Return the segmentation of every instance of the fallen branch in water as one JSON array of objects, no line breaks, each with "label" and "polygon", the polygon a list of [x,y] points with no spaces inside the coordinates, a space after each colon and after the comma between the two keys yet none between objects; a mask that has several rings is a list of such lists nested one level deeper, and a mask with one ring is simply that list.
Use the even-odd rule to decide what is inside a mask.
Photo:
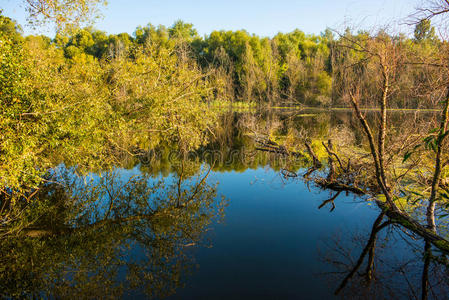
[{"label": "fallen branch in water", "polygon": [[[419,222],[415,220],[405,212],[395,210],[388,206],[386,203],[376,199],[375,202],[379,208],[383,211],[390,220],[391,223],[400,225],[411,231],[432,243],[436,247],[442,251],[449,254],[449,241],[419,223]],[[326,182],[326,179],[319,178],[314,181],[320,186],[325,189],[330,189],[336,191],[346,191],[351,192],[358,195],[368,195],[369,193],[361,189],[349,186],[344,184],[340,184],[336,182]]]},{"label": "fallen branch in water", "polygon": [[368,194],[368,191],[361,189],[361,188],[342,183],[335,181],[328,181],[327,179],[321,178],[315,178],[314,181],[317,185],[324,189],[330,189],[336,191],[346,191],[351,192],[357,195],[364,195]]},{"label": "fallen branch in water", "polygon": [[[449,241],[421,224],[405,212],[396,209],[388,204],[379,200],[375,200],[376,204],[385,214],[389,218],[390,223],[400,225],[433,244],[437,248],[445,253],[449,253]],[[341,170],[338,174],[334,168],[330,168],[328,172],[336,172],[330,176],[324,177],[318,176],[313,178],[313,182],[321,188],[340,192],[344,191],[359,195],[376,196],[380,193],[379,189],[370,188],[366,186],[362,187],[357,186],[354,178],[351,174],[351,166],[345,167],[338,158]],[[315,155],[309,143],[305,142],[306,147],[313,159],[313,166],[303,175],[307,180],[317,170],[323,165]],[[330,146],[327,147],[329,164],[333,165],[337,155]],[[277,149],[284,149],[285,147],[270,143],[269,145],[277,147]],[[326,204],[335,200],[336,196],[333,200],[323,203],[320,208]],[[292,155],[287,152],[281,152],[285,155]]]},{"label": "fallen branch in water", "polygon": [[285,178],[293,178],[298,177],[298,174],[292,171],[285,169],[281,169],[281,173],[284,177]]},{"label": "fallen branch in water", "polygon": [[341,191],[338,191],[336,194],[329,199],[324,201],[323,202],[318,208],[320,209],[322,208],[329,203],[333,204],[332,205],[332,208],[330,209],[331,213],[335,208],[336,207],[335,204],[334,200],[341,194]]},{"label": "fallen branch in water", "polygon": [[322,167],[322,163],[320,161],[317,157],[312,148],[309,142],[307,141],[304,143],[309,154],[312,158],[313,159],[313,163],[314,167],[318,169]]},{"label": "fallen branch in water", "polygon": [[304,153],[292,151],[288,151],[286,147],[282,145],[280,145],[273,141],[267,138],[265,139],[257,139],[255,140],[258,145],[259,145],[256,149],[256,150],[274,153],[279,154],[286,156],[305,157]]}]

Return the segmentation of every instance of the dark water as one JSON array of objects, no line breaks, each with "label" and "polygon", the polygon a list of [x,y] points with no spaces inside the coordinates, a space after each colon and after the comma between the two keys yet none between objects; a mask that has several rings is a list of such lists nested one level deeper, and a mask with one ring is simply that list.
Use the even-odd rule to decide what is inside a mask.
[{"label": "dark water", "polygon": [[[335,201],[336,208],[331,211],[331,203],[319,209],[323,201],[334,196],[335,192],[321,190],[300,177],[286,179],[279,170],[284,166],[297,167],[294,163],[281,161],[274,155],[255,159],[260,153],[241,155],[252,146],[245,142],[236,126],[246,117],[239,114],[224,117],[224,122],[231,122],[234,133],[223,144],[212,146],[197,156],[210,162],[203,167],[209,168],[211,157],[215,159],[208,181],[212,184],[218,182],[217,192],[228,201],[222,222],[212,224],[211,230],[207,235],[209,243],[208,247],[194,247],[190,249],[196,266],[184,282],[169,299],[285,299],[382,298],[405,299],[419,297],[422,263],[422,242],[411,239],[398,228],[391,227],[385,233],[380,233],[375,261],[377,282],[366,283],[363,279],[364,264],[360,271],[338,296],[334,293],[344,277],[350,272],[369,237],[373,223],[379,215],[379,208],[362,198],[349,194],[340,194]],[[257,116],[265,121],[263,125],[265,130],[271,126],[278,126],[277,132],[286,134],[293,126],[300,132],[305,130],[310,137],[320,137],[337,128],[348,127],[354,136],[353,143],[360,143],[362,139],[357,123],[349,111],[328,113],[311,112],[298,115],[294,112],[278,114],[263,113]],[[391,116],[396,125],[411,119],[410,112],[400,112]],[[299,163],[298,176],[307,170]],[[435,288],[435,298],[445,298],[444,294],[438,294]],[[373,123],[377,115],[373,114],[370,119]],[[260,133],[261,128],[255,125]],[[131,298],[139,295],[134,293]]]},{"label": "dark water", "polygon": [[[275,155],[255,150],[253,138],[244,133],[250,123],[255,131],[273,131],[284,136],[292,128],[309,136],[322,138],[344,127],[353,133],[352,144],[362,141],[350,112],[301,114],[294,113],[228,114],[221,118],[222,134],[217,133],[217,139],[198,151],[182,158],[168,149],[159,149],[137,159],[130,159],[128,168],[119,168],[102,182],[95,173],[90,187],[82,189],[79,181],[71,192],[81,204],[72,215],[74,226],[88,229],[37,244],[34,240],[24,243],[13,242],[17,251],[26,249],[14,259],[25,265],[11,266],[11,282],[3,284],[11,293],[21,289],[31,294],[54,298],[78,298],[237,299],[331,299],[336,297],[362,299],[420,299],[420,286],[423,263],[423,242],[400,228],[389,226],[378,235],[374,255],[374,275],[370,281],[366,279],[366,258],[359,270],[335,297],[334,292],[351,271],[370,236],[372,226],[381,211],[365,198],[343,193],[334,200],[335,210],[330,203],[319,209],[323,201],[334,196],[336,192],[321,190],[301,177],[307,166],[306,162],[282,160]],[[444,267],[432,266],[434,284],[431,298],[447,299],[444,289],[448,273]],[[285,166],[299,174],[297,178],[285,178],[280,171]],[[32,248],[41,252],[42,261],[30,263],[37,253],[30,253]],[[100,220],[107,220],[99,226],[91,226]],[[398,116],[398,122],[409,116]]]},{"label": "dark water", "polygon": [[248,170],[242,173],[229,172],[213,174],[212,178],[220,182],[219,190],[230,200],[224,223],[216,226],[211,240],[213,247],[209,249],[198,249],[195,254],[199,268],[186,284],[186,288],[179,290],[179,294],[172,298],[219,298],[223,299],[236,298],[245,299],[255,297],[265,299],[305,298],[314,299],[324,299],[332,297],[332,285],[327,282],[323,274],[331,269],[323,260],[328,250],[325,242],[343,235],[354,234],[359,230],[367,230],[370,223],[375,219],[377,212],[366,205],[354,203],[354,198],[343,196],[338,200],[338,208],[331,214],[327,209],[321,210],[317,209],[322,200],[329,196],[329,192],[320,192],[313,188],[309,191],[303,182],[284,182],[277,172],[270,169],[259,168],[255,170]]}]

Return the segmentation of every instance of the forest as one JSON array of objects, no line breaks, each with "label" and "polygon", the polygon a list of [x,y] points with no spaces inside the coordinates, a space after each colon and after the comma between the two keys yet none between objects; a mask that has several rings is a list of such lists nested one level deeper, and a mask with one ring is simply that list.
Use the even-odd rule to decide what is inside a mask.
[{"label": "forest", "polygon": [[[327,29],[320,35],[307,34],[298,29],[288,33],[279,33],[273,37],[259,37],[244,30],[232,31],[214,31],[203,37],[199,36],[193,25],[180,20],[168,28],[162,25],[156,26],[152,24],[137,27],[133,33],[110,34],[97,30],[93,27],[87,27],[70,32],[58,32],[54,38],[43,36],[21,36],[19,27],[9,18],[2,15],[2,33],[16,44],[33,45],[51,57],[60,56],[61,61],[72,66],[92,63],[109,66],[114,63],[136,59],[137,52],[145,56],[150,56],[156,51],[164,51],[190,62],[192,70],[196,69],[207,77],[202,80],[213,83],[214,88],[209,95],[202,95],[209,102],[216,100],[224,102],[240,101],[249,103],[254,102],[258,105],[302,105],[309,106],[346,107],[339,91],[340,83],[336,69],[359,54],[356,49],[343,49],[342,46],[350,40],[366,44],[368,40],[386,38],[401,45],[403,53],[412,62],[435,59],[443,46],[443,42],[437,35],[429,19],[424,19],[417,23],[412,37],[397,33],[389,34],[387,28],[374,32],[360,30],[356,32],[347,27],[343,33]],[[419,101],[419,96],[409,91],[404,91],[391,103],[394,108],[431,108],[434,103]],[[402,73],[411,73],[403,81],[404,86],[418,85],[422,77],[418,70],[408,69]],[[366,102],[366,107],[376,107],[375,103]]]},{"label": "forest", "polygon": [[234,103],[248,107],[306,106],[313,107],[349,107],[347,81],[354,81],[357,74],[347,72],[346,65],[366,67],[362,108],[380,107],[376,101],[382,76],[369,61],[372,55],[364,47],[381,50],[384,45],[394,45],[395,55],[400,57],[402,66],[395,69],[394,78],[395,84],[389,96],[389,108],[437,108],[438,100],[434,92],[436,71],[422,68],[439,62],[446,43],[438,39],[428,19],[417,22],[413,39],[401,35],[389,35],[384,29],[374,34],[361,31],[355,34],[348,29],[342,35],[327,29],[321,36],[308,35],[299,30],[284,34],[280,33],[272,38],[261,38],[243,31],[215,31],[203,38],[199,37],[193,25],[179,21],[170,27],[149,25],[137,28],[133,34],[108,35],[91,27],[74,30],[62,30],[53,38],[42,36],[23,36],[18,25],[8,16],[0,16],[1,50],[2,136],[1,177],[6,188],[19,188],[25,182],[31,186],[38,181],[40,171],[62,161],[69,165],[108,165],[113,153],[128,152],[155,146],[162,142],[172,142],[187,152],[207,142],[218,112],[210,107],[229,107]]},{"label": "forest", "polygon": [[[101,283],[126,264],[133,287],[144,283],[149,295],[167,295],[177,288],[183,263],[190,263],[182,247],[197,244],[209,226],[223,217],[225,201],[217,196],[217,187],[207,180],[210,173],[243,172],[268,166],[286,178],[297,178],[302,169],[304,181],[335,194],[318,208],[333,204],[342,191],[368,199],[381,211],[373,226],[372,233],[353,271],[346,276],[337,293],[345,287],[367,256],[367,283],[372,281],[376,234],[390,225],[399,226],[425,243],[423,258],[427,267],[432,261],[447,266],[449,193],[449,44],[441,33],[449,15],[449,2],[436,0],[419,9],[408,21],[413,33],[403,34],[386,27],[370,31],[347,28],[342,31],[326,29],[319,35],[307,34],[299,29],[262,38],[244,30],[230,31],[218,30],[201,37],[193,25],[179,20],[169,27],[149,24],[137,27],[133,33],[108,34],[86,23],[102,1],[70,1],[26,0],[31,22],[37,26],[48,21],[56,26],[56,36],[25,35],[12,16],[0,15],[0,232],[2,259],[13,263],[0,266],[0,279],[7,298],[38,294],[47,289],[50,295],[69,296],[70,286],[61,274],[69,269],[81,270],[74,276],[80,296],[121,293],[122,286],[109,282],[100,293]],[[123,250],[134,242],[151,254],[145,264],[123,262]],[[422,276],[422,299],[427,299],[431,282],[425,269]],[[55,257],[57,265],[48,259],[34,265],[39,251]],[[139,168],[139,174],[127,177],[121,173]],[[89,284],[95,284],[99,294],[90,294]],[[72,249],[78,258],[65,262]],[[405,117],[394,113],[411,112]]]}]

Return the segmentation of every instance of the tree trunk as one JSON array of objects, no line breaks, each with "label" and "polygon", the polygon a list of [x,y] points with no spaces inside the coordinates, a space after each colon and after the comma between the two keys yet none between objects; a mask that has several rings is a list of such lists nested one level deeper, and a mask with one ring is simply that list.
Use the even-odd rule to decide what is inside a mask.
[{"label": "tree trunk", "polygon": [[426,212],[428,226],[432,231],[436,232],[435,213],[435,209],[441,173],[441,158],[443,145],[448,125],[449,113],[449,88],[447,94],[442,115],[439,133],[437,139],[437,145],[435,163],[435,167],[434,174],[431,187],[431,194],[429,198],[429,204],[427,208],[427,214]]}]

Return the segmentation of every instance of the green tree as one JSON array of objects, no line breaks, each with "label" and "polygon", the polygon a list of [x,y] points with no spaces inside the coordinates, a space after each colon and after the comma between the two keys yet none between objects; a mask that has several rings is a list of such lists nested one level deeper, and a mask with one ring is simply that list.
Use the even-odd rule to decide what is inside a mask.
[{"label": "green tree", "polygon": [[420,21],[420,22],[416,24],[414,32],[414,36],[415,40],[419,42],[428,40],[433,41],[436,37],[435,32],[435,28],[431,25],[431,21],[428,19],[424,19]]},{"label": "green tree", "polygon": [[168,29],[169,35],[170,38],[175,39],[180,39],[184,41],[185,42],[192,42],[193,40],[198,38],[198,34],[196,30],[195,28],[194,30],[193,24],[183,22],[182,20],[178,20]]}]

